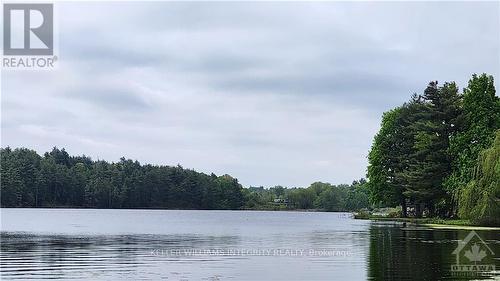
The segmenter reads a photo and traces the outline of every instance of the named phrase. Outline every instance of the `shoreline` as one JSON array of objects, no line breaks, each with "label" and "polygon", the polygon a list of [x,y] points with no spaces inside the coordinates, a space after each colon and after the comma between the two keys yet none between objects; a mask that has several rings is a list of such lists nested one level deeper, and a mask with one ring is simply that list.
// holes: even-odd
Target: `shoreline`
[{"label": "shoreline", "polygon": [[82,207],[61,206],[53,207],[4,207],[0,206],[0,210],[5,209],[54,209],[77,210],[151,210],[174,211],[251,211],[274,212],[312,212],[335,213],[347,213],[352,214],[354,220],[354,213],[351,211],[329,211],[318,209],[284,209],[280,210],[266,209],[187,209],[165,208],[104,208]]},{"label": "shoreline", "polygon": [[354,219],[362,219],[374,221],[378,221],[397,222],[415,224],[413,225],[427,227],[435,229],[452,229],[475,230],[495,230],[500,231],[500,226],[495,226],[475,224],[468,220],[452,219],[430,218],[404,218],[398,217],[394,218],[373,216],[364,217],[356,216],[355,214]]}]

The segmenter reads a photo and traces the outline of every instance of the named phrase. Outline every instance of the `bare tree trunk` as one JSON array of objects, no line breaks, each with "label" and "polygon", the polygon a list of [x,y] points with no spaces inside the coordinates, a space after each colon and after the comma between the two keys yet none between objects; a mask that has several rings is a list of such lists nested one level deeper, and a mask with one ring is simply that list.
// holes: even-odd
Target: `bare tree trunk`
[{"label": "bare tree trunk", "polygon": [[406,200],[404,198],[401,200],[402,212],[402,217],[405,218],[407,217],[407,209]]},{"label": "bare tree trunk", "polygon": [[421,203],[416,203],[415,206],[415,217],[417,218],[421,218],[422,216],[422,214]]}]

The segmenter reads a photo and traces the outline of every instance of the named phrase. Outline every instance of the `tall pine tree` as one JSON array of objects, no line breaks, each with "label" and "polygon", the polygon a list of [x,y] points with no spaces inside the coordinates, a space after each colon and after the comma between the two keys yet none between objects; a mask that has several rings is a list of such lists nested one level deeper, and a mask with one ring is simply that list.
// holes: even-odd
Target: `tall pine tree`
[{"label": "tall pine tree", "polygon": [[460,114],[460,97],[456,84],[452,82],[439,87],[437,81],[429,83],[422,97],[424,101],[424,107],[416,114],[417,120],[412,126],[415,138],[414,151],[409,157],[407,169],[403,172],[402,176],[405,180],[406,186],[404,193],[411,201],[415,203],[416,211],[416,216],[420,217],[424,208],[428,210],[431,216],[436,214],[436,210],[440,214],[446,215],[449,198],[443,188],[443,181],[451,172],[451,164],[452,160],[448,150],[450,137],[454,134],[457,128],[457,119]]}]

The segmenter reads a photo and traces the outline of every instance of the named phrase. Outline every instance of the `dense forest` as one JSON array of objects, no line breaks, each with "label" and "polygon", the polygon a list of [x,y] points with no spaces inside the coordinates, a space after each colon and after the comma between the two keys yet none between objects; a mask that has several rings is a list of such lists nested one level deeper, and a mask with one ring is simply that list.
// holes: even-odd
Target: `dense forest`
[{"label": "dense forest", "polygon": [[237,180],[227,175],[220,176],[208,175],[179,167],[164,166],[142,165],[136,161],[121,159],[116,163],[109,163],[105,161],[95,161],[85,156],[70,156],[66,151],[55,148],[42,156],[38,155],[36,151],[23,148],[12,150],[8,147],[1,150],[1,201],[2,207],[63,207],[128,208],[220,209],[236,209],[241,207],[244,202],[242,188]]},{"label": "dense forest", "polygon": [[449,82],[439,85],[437,81],[429,83],[423,94],[414,94],[408,102],[383,114],[380,130],[375,137],[369,154],[368,181],[371,202],[377,205],[394,206],[402,206],[402,216],[428,217],[461,218],[485,224],[500,224],[500,99],[496,95],[493,76],[483,75],[473,75],[462,94],[454,82]]},{"label": "dense forest", "polygon": [[248,209],[271,210],[314,209],[332,211],[355,210],[369,206],[368,191],[365,180],[356,181],[351,185],[334,186],[327,183],[315,183],[307,188],[286,188],[279,186],[268,189],[260,188],[242,188],[237,179],[227,175],[220,176],[208,175],[180,167],[142,165],[138,162],[122,158],[118,163],[109,163],[105,161],[95,161],[85,156],[71,156],[63,149],[55,148],[41,156],[35,151],[24,148],[12,149],[8,147],[1,150],[1,207],[78,207],[101,208],[154,208],[177,209]]}]

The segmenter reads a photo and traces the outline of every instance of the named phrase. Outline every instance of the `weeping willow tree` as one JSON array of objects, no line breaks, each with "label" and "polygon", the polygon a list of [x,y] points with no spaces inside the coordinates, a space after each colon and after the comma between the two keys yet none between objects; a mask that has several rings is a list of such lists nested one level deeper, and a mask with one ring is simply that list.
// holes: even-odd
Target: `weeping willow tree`
[{"label": "weeping willow tree", "polygon": [[474,177],[465,188],[460,198],[459,207],[459,213],[460,217],[469,219],[474,222],[492,225],[500,225],[500,129],[496,133],[496,138],[491,148],[482,151],[478,159],[478,163],[474,173]]}]

